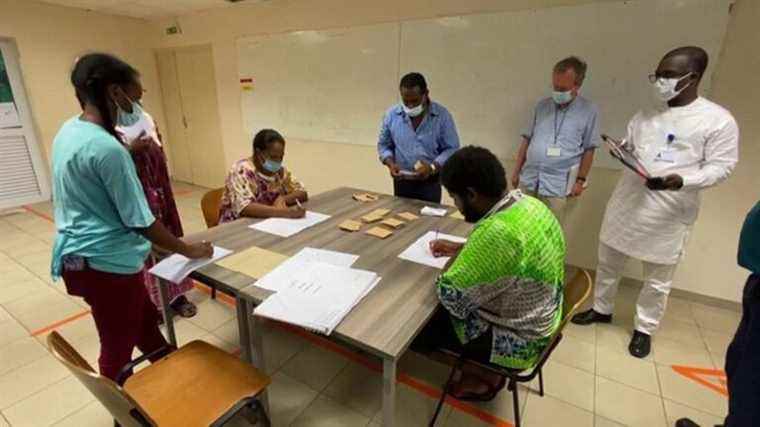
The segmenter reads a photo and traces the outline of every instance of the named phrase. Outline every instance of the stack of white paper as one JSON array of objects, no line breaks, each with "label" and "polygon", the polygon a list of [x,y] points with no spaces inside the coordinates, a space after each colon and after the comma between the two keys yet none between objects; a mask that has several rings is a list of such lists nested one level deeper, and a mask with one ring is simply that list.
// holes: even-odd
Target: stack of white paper
[{"label": "stack of white paper", "polygon": [[430,249],[430,242],[437,239],[446,240],[458,243],[464,243],[467,239],[460,237],[431,231],[422,236],[397,257],[413,262],[441,269],[443,269],[450,257],[435,257]]},{"label": "stack of white paper", "polygon": [[214,246],[212,258],[191,259],[179,254],[174,254],[164,259],[149,270],[149,273],[174,283],[179,283],[194,271],[204,266],[219,260],[231,254],[232,251],[219,247]]},{"label": "stack of white paper", "polygon": [[305,229],[320,223],[330,218],[330,216],[318,213],[307,211],[304,218],[297,219],[281,218],[270,218],[257,223],[250,226],[250,228],[276,235],[282,237],[289,237]]},{"label": "stack of white paper", "polygon": [[428,216],[433,216],[442,217],[446,215],[448,211],[444,208],[437,208],[426,206],[420,210],[421,215]]},{"label": "stack of white paper", "polygon": [[297,272],[306,268],[308,264],[318,262],[347,268],[352,266],[360,256],[327,250],[306,247],[262,277],[254,284],[258,287],[274,291],[278,291]]},{"label": "stack of white paper", "polygon": [[289,270],[287,275],[280,275],[286,280],[278,284],[277,291],[253,310],[255,315],[300,326],[326,335],[330,334],[350,311],[369,293],[380,280],[379,276],[373,272],[319,262],[307,262],[303,263],[292,263],[288,266],[281,266],[277,268]]}]

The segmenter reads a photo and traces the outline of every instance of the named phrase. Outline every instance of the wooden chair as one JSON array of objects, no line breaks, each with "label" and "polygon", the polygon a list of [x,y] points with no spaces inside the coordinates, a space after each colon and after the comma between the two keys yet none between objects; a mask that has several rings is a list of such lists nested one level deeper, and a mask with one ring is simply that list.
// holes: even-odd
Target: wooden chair
[{"label": "wooden chair", "polygon": [[[193,341],[126,379],[123,387],[95,372],[90,366],[55,330],[47,337],[48,344],[54,356],[71,371],[110,412],[121,427],[222,426],[246,407],[254,410],[260,421],[259,425],[270,426],[269,420],[257,397],[270,383],[270,378],[234,356],[202,341]],[[151,356],[145,355],[126,365],[120,377]]]},{"label": "wooden chair", "polygon": [[[220,214],[220,208],[221,202],[225,189],[224,187],[212,190],[205,193],[201,200],[201,207],[207,228],[211,228],[216,226],[219,224]],[[216,300],[216,295],[217,287],[212,284],[208,284],[211,288],[211,298]]]},{"label": "wooden chair", "polygon": [[495,364],[486,364],[467,359],[464,355],[457,354],[445,349],[438,350],[443,357],[453,362],[453,368],[445,385],[432,420],[428,426],[434,426],[437,418],[450,388],[456,371],[465,363],[473,364],[502,376],[508,379],[507,390],[511,391],[513,396],[513,409],[515,416],[515,427],[520,427],[521,423],[519,408],[518,383],[531,382],[537,375],[539,379],[539,395],[544,397],[544,390],[542,369],[548,359],[561,340],[563,330],[569,321],[589,297],[592,286],[592,280],[590,274],[583,269],[579,269],[578,273],[565,285],[562,317],[560,325],[551,338],[546,348],[540,356],[536,365],[531,371],[519,371],[511,370]]},{"label": "wooden chair", "polygon": [[220,188],[211,190],[204,194],[201,200],[201,207],[206,225],[210,228],[217,226],[219,222],[221,201],[224,193],[225,188]]}]

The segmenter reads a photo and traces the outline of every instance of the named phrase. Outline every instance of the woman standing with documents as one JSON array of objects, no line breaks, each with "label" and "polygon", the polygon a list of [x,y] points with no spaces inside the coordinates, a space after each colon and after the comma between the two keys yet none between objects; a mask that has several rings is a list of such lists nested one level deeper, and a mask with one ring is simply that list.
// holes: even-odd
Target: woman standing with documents
[{"label": "woman standing with documents", "polygon": [[645,358],[651,351],[651,336],[657,329],[664,314],[676,267],[683,255],[687,238],[698,214],[701,190],[718,184],[729,177],[738,160],[738,127],[730,112],[718,105],[699,96],[698,87],[708,63],[707,53],[699,47],[683,47],[667,53],[650,79],[656,94],[665,105],[651,111],[640,111],[629,123],[625,146],[634,153],[652,177],[646,180],[626,168],[608,204],[601,231],[595,292],[595,303],[593,309],[575,316],[572,322],[582,325],[611,322],[619,280],[628,258],[640,259],[644,268],[644,284],[638,300],[635,327],[629,350],[634,357]]},{"label": "woman standing with documents", "polygon": [[[118,131],[131,154],[151,212],[174,235],[181,238],[184,234],[179,214],[174,197],[166,158],[156,124],[151,116],[141,108],[141,102],[144,91],[140,81],[128,85],[124,104],[119,107],[127,113],[125,126],[117,126]],[[197,308],[184,294],[193,289],[194,283],[192,279],[187,278],[177,283],[167,281],[166,288],[168,292],[167,296],[173,310],[183,317],[193,317],[197,312]],[[154,255],[150,255],[146,263],[144,278],[152,301],[157,307],[161,307],[158,278],[146,272],[157,262]]]},{"label": "woman standing with documents", "polygon": [[150,300],[141,273],[152,243],[165,249],[192,258],[210,257],[213,249],[206,243],[189,245],[174,237],[151,213],[132,160],[114,127],[126,124],[128,113],[119,106],[127,102],[126,87],[140,79],[137,70],[115,57],[104,54],[88,54],[78,60],[70,76],[83,113],[65,122],[54,139],[52,156],[54,213],[57,232],[52,257],[51,275],[56,279],[62,276],[69,294],[84,298],[91,308],[101,343],[99,365],[101,374],[114,380],[126,363],[130,362],[134,346],[147,355],[168,345],[158,329],[158,312]]}]

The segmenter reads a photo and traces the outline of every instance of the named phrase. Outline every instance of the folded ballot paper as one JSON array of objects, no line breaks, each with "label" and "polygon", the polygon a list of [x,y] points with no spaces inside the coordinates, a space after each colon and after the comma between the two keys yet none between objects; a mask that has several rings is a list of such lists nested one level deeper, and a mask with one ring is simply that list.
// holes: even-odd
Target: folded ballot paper
[{"label": "folded ballot paper", "polygon": [[255,285],[276,291],[252,311],[255,315],[299,326],[328,336],[361,300],[370,293],[381,279],[375,272],[350,268],[347,264],[350,258],[336,256],[334,252],[324,261],[338,261],[339,265],[314,260],[310,255],[300,260],[285,262],[258,281]]}]

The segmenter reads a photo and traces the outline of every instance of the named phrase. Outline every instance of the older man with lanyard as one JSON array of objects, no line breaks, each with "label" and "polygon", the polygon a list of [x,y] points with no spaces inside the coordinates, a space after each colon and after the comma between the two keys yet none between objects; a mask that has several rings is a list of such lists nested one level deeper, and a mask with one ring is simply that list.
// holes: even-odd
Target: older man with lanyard
[{"label": "older man with lanyard", "polygon": [[511,179],[513,187],[520,187],[525,193],[538,198],[546,204],[562,224],[563,223],[567,196],[580,197],[586,186],[586,180],[592,165],[595,149],[600,144],[599,131],[598,108],[592,103],[578,94],[586,75],[587,65],[579,58],[572,56],[560,61],[554,66],[552,80],[554,90],[551,97],[541,100],[536,107],[530,124],[523,136],[523,140],[518,153],[515,170]]},{"label": "older man with lanyard", "polygon": [[381,162],[387,166],[394,183],[394,195],[437,203],[441,201],[441,187],[438,177],[438,173],[445,162],[460,146],[457,131],[452,117],[446,108],[439,104],[430,100],[428,88],[424,76],[418,73],[411,73],[404,76],[400,83],[400,93],[402,102],[392,107],[387,111],[383,120],[378,143],[378,152]]},{"label": "older man with lanyard", "polygon": [[650,79],[657,95],[667,106],[640,112],[630,121],[624,147],[638,157],[653,178],[644,180],[632,171],[625,170],[608,204],[600,235],[594,307],[574,317],[573,322],[582,325],[598,322],[611,323],[619,280],[627,259],[631,257],[643,262],[644,283],[638,300],[634,333],[628,350],[634,357],[645,358],[651,351],[651,336],[657,329],[664,314],[676,266],[683,256],[686,240],[698,214],[701,190],[718,184],[730,176],[738,160],[739,131],[736,121],[728,110],[698,95],[698,88],[708,63],[707,53],[699,47],[682,47],[667,53]]}]

